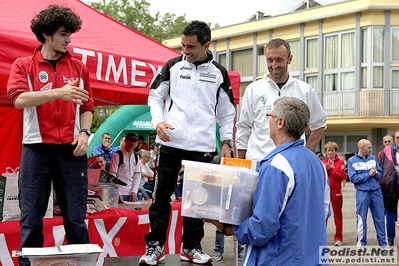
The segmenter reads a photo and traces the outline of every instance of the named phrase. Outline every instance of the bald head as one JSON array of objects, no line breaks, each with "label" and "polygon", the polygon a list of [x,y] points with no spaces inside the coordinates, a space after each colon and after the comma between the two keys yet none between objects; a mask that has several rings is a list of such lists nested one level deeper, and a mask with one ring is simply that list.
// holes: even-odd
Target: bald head
[{"label": "bald head", "polygon": [[358,143],[358,155],[362,157],[365,157],[371,154],[372,150],[372,146],[370,141],[366,139],[360,139]]}]

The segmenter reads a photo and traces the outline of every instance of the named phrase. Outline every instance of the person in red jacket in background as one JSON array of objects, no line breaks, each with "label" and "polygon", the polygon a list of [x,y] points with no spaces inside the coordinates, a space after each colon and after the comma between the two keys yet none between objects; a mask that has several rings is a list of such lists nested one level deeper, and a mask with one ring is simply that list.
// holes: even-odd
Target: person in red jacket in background
[{"label": "person in red jacket in background", "polygon": [[336,142],[329,142],[325,145],[326,157],[323,161],[325,165],[327,171],[330,184],[330,198],[332,206],[336,231],[334,238],[335,246],[342,246],[343,236],[342,238],[343,218],[342,213],[343,199],[341,189],[341,184],[345,177],[345,162],[338,157],[337,153],[339,148]]}]

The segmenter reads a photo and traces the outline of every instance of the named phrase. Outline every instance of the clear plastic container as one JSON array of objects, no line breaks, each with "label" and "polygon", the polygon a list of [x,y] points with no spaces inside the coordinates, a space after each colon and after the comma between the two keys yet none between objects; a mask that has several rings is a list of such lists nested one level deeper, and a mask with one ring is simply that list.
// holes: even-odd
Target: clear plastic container
[{"label": "clear plastic container", "polygon": [[184,179],[182,201],[182,216],[198,218],[205,218],[215,220],[229,224],[238,225],[250,215],[252,207],[252,200],[258,177],[258,172],[245,168],[205,163],[183,160],[184,170]]}]

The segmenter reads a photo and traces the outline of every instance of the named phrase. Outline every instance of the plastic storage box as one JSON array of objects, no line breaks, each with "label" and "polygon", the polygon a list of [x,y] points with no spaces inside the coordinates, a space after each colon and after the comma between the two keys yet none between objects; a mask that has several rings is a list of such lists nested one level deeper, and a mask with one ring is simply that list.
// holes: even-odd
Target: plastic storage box
[{"label": "plastic storage box", "polygon": [[184,170],[184,179],[182,201],[182,216],[198,218],[205,218],[219,221],[228,224],[239,225],[251,214],[253,194],[257,183],[258,176],[258,172],[245,168],[205,163],[183,160]]},{"label": "plastic storage box", "polygon": [[116,185],[109,183],[98,183],[100,184],[90,185],[89,184],[88,189],[93,191],[97,194],[99,194],[102,198],[102,199],[107,206],[108,207],[114,207],[114,208],[118,207],[119,193],[119,187]]}]

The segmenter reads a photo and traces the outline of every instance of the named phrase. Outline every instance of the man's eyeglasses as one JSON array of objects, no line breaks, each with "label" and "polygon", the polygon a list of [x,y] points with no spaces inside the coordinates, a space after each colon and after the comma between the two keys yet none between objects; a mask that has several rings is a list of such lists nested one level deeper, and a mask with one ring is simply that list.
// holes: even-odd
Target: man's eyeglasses
[{"label": "man's eyeglasses", "polygon": [[391,140],[386,140],[388,141],[384,141],[384,143],[391,143]]},{"label": "man's eyeglasses", "polygon": [[267,116],[266,117],[270,119],[272,118],[276,118],[277,116],[273,114],[269,113],[265,115]]}]

